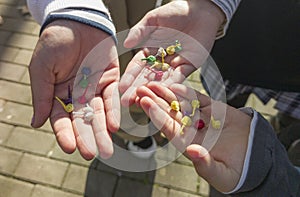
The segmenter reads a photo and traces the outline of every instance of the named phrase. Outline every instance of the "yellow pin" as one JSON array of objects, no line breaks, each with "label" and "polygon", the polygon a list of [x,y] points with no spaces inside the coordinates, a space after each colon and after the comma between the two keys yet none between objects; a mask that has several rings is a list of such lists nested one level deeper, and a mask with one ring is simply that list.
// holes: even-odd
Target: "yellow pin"
[{"label": "yellow pin", "polygon": [[74,107],[72,103],[70,103],[66,105],[61,99],[56,96],[55,97],[55,98],[63,107],[66,112],[71,113],[74,109]]},{"label": "yellow pin", "polygon": [[195,113],[195,110],[200,107],[200,101],[198,100],[192,100],[191,104],[193,109],[192,114],[189,116],[193,117]]},{"label": "yellow pin", "polygon": [[216,129],[220,129],[221,125],[221,122],[219,120],[215,120],[213,116],[211,116],[211,123],[213,128]]},{"label": "yellow pin", "polygon": [[188,116],[184,116],[181,120],[182,125],[180,129],[180,133],[181,135],[184,134],[183,129],[186,127],[188,127],[192,125],[192,121],[190,117]]},{"label": "yellow pin", "polygon": [[172,110],[173,110],[178,112],[180,109],[180,105],[178,101],[172,101],[170,105]]}]

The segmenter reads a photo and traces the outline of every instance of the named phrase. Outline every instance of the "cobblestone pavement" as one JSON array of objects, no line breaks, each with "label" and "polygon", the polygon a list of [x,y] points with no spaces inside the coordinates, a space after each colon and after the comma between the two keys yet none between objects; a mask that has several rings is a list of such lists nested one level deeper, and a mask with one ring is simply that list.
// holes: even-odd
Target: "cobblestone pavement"
[{"label": "cobblestone pavement", "polygon": [[[0,197],[70,197],[89,196],[109,197],[113,196],[120,197],[148,196],[163,197],[185,197],[208,196],[209,186],[203,179],[197,176],[191,163],[186,158],[181,157],[169,165],[156,171],[141,173],[124,172],[116,170],[103,164],[97,160],[87,162],[81,158],[78,152],[70,155],[63,153],[57,145],[49,123],[38,129],[31,129],[30,124],[32,113],[30,84],[27,66],[28,67],[34,47],[37,41],[40,27],[32,19],[28,14],[23,1],[13,0],[0,0],[0,14],[3,18],[3,23],[0,27]],[[250,99],[250,105],[258,103]]]}]

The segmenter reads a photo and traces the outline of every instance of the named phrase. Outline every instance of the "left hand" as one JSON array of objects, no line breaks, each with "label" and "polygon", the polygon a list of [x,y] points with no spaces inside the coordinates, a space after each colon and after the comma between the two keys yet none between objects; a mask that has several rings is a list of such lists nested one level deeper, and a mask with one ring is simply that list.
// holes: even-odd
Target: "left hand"
[{"label": "left hand", "polygon": [[[168,88],[155,82],[153,82],[141,87],[137,90],[137,94],[140,98],[140,105],[150,118],[155,125],[174,145],[178,150],[183,152],[192,162],[198,174],[205,179],[218,190],[222,192],[228,192],[233,190],[239,181],[242,172],[250,128],[251,117],[240,111],[223,103],[213,101],[208,97],[199,93],[192,89],[180,84],[172,84]],[[185,127],[183,134],[178,133],[182,124],[181,121],[183,115],[182,111],[192,111],[190,102],[195,99],[200,100],[200,110],[196,110],[196,113],[192,119],[193,123],[199,118],[203,119],[206,125],[203,129],[196,130],[193,125],[189,127]],[[219,135],[215,145],[208,150],[202,146],[206,135],[214,136],[219,131]],[[213,129],[210,123],[212,114],[215,120],[220,120],[225,115],[225,122],[222,122],[220,130]],[[176,112],[170,108],[170,103],[175,100],[180,101],[181,111]],[[218,113],[224,109],[227,115]]]}]

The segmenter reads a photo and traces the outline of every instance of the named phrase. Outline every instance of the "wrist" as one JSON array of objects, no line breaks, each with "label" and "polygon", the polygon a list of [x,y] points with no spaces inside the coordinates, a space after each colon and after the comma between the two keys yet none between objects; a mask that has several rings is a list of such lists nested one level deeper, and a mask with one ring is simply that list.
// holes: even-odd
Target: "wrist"
[{"label": "wrist", "polygon": [[226,16],[222,9],[213,2],[210,0],[189,0],[190,3],[192,8],[195,8],[195,11],[206,15],[209,16],[210,19],[213,19],[218,27],[219,28],[221,28],[226,22]]}]

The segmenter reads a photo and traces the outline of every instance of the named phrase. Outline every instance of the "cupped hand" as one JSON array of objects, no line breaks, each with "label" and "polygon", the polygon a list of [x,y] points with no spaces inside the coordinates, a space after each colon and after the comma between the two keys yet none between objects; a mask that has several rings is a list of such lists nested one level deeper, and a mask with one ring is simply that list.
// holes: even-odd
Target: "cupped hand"
[{"label": "cupped hand", "polygon": [[177,40],[181,43],[183,50],[171,56],[167,57],[167,61],[172,67],[172,73],[167,77],[160,80],[166,84],[183,81],[185,77],[199,67],[207,58],[216,38],[217,32],[224,22],[225,17],[222,11],[214,4],[210,1],[206,0],[190,1],[174,1],[149,12],[131,29],[124,43],[124,47],[131,48],[136,47],[140,44],[145,48],[136,54],[128,65],[126,70],[120,81],[119,89],[123,94],[121,100],[122,105],[132,105],[136,100],[136,89],[141,86],[151,81],[143,78],[150,72],[145,68],[146,62],[140,60],[150,55],[155,55],[158,47],[166,47],[173,44]]},{"label": "cupped hand", "polygon": [[[137,94],[140,98],[140,105],[148,115],[157,128],[164,133],[169,140],[192,161],[197,173],[217,189],[222,192],[228,192],[233,190],[237,184],[242,174],[244,160],[247,148],[248,139],[250,128],[251,117],[242,112],[223,103],[214,101],[208,97],[199,93],[192,89],[180,84],[172,84],[168,88],[156,82],[152,82],[145,86],[141,87],[137,90]],[[182,124],[181,120],[186,112],[192,112],[191,104],[192,100],[200,100],[200,110],[197,109],[195,114],[192,118],[192,125],[184,128],[183,133],[179,132],[181,128]],[[216,120],[221,120],[225,114],[225,121],[221,122],[221,126],[218,130],[212,126],[212,117]],[[181,110],[177,112],[171,109],[170,103],[175,100],[180,102]],[[205,125],[204,128],[195,128],[195,122],[200,119],[204,120]],[[208,149],[203,145],[210,141],[214,141],[213,137],[217,137],[216,143]],[[226,113],[218,113],[224,109]],[[219,132],[220,136],[215,134]]]},{"label": "cupped hand", "polygon": [[[65,153],[72,153],[77,147],[81,155],[86,159],[92,159],[98,150],[102,157],[107,158],[111,156],[113,152],[112,142],[109,133],[117,130],[119,126],[119,105],[117,104],[119,99],[118,92],[119,69],[115,44],[112,38],[107,34],[97,29],[74,21],[66,20],[57,20],[45,27],[39,39],[33,54],[29,68],[31,82],[34,113],[32,120],[32,127],[37,128],[43,125],[48,118],[49,118],[58,143]],[[76,111],[87,106],[75,104],[77,97],[83,94],[84,90],[77,85],[76,78],[80,73],[82,62],[84,67],[89,67],[92,72],[89,79],[90,86],[89,95],[87,102],[94,110],[94,119],[89,123],[90,130],[75,123],[77,118],[72,119],[72,113],[67,113],[59,102],[55,98],[66,99],[69,97],[68,92],[68,86],[71,89],[73,102]],[[93,58],[86,58],[91,51],[99,42],[103,46],[102,50],[97,53],[97,59]],[[95,61],[101,58],[103,58],[103,61]]]}]

